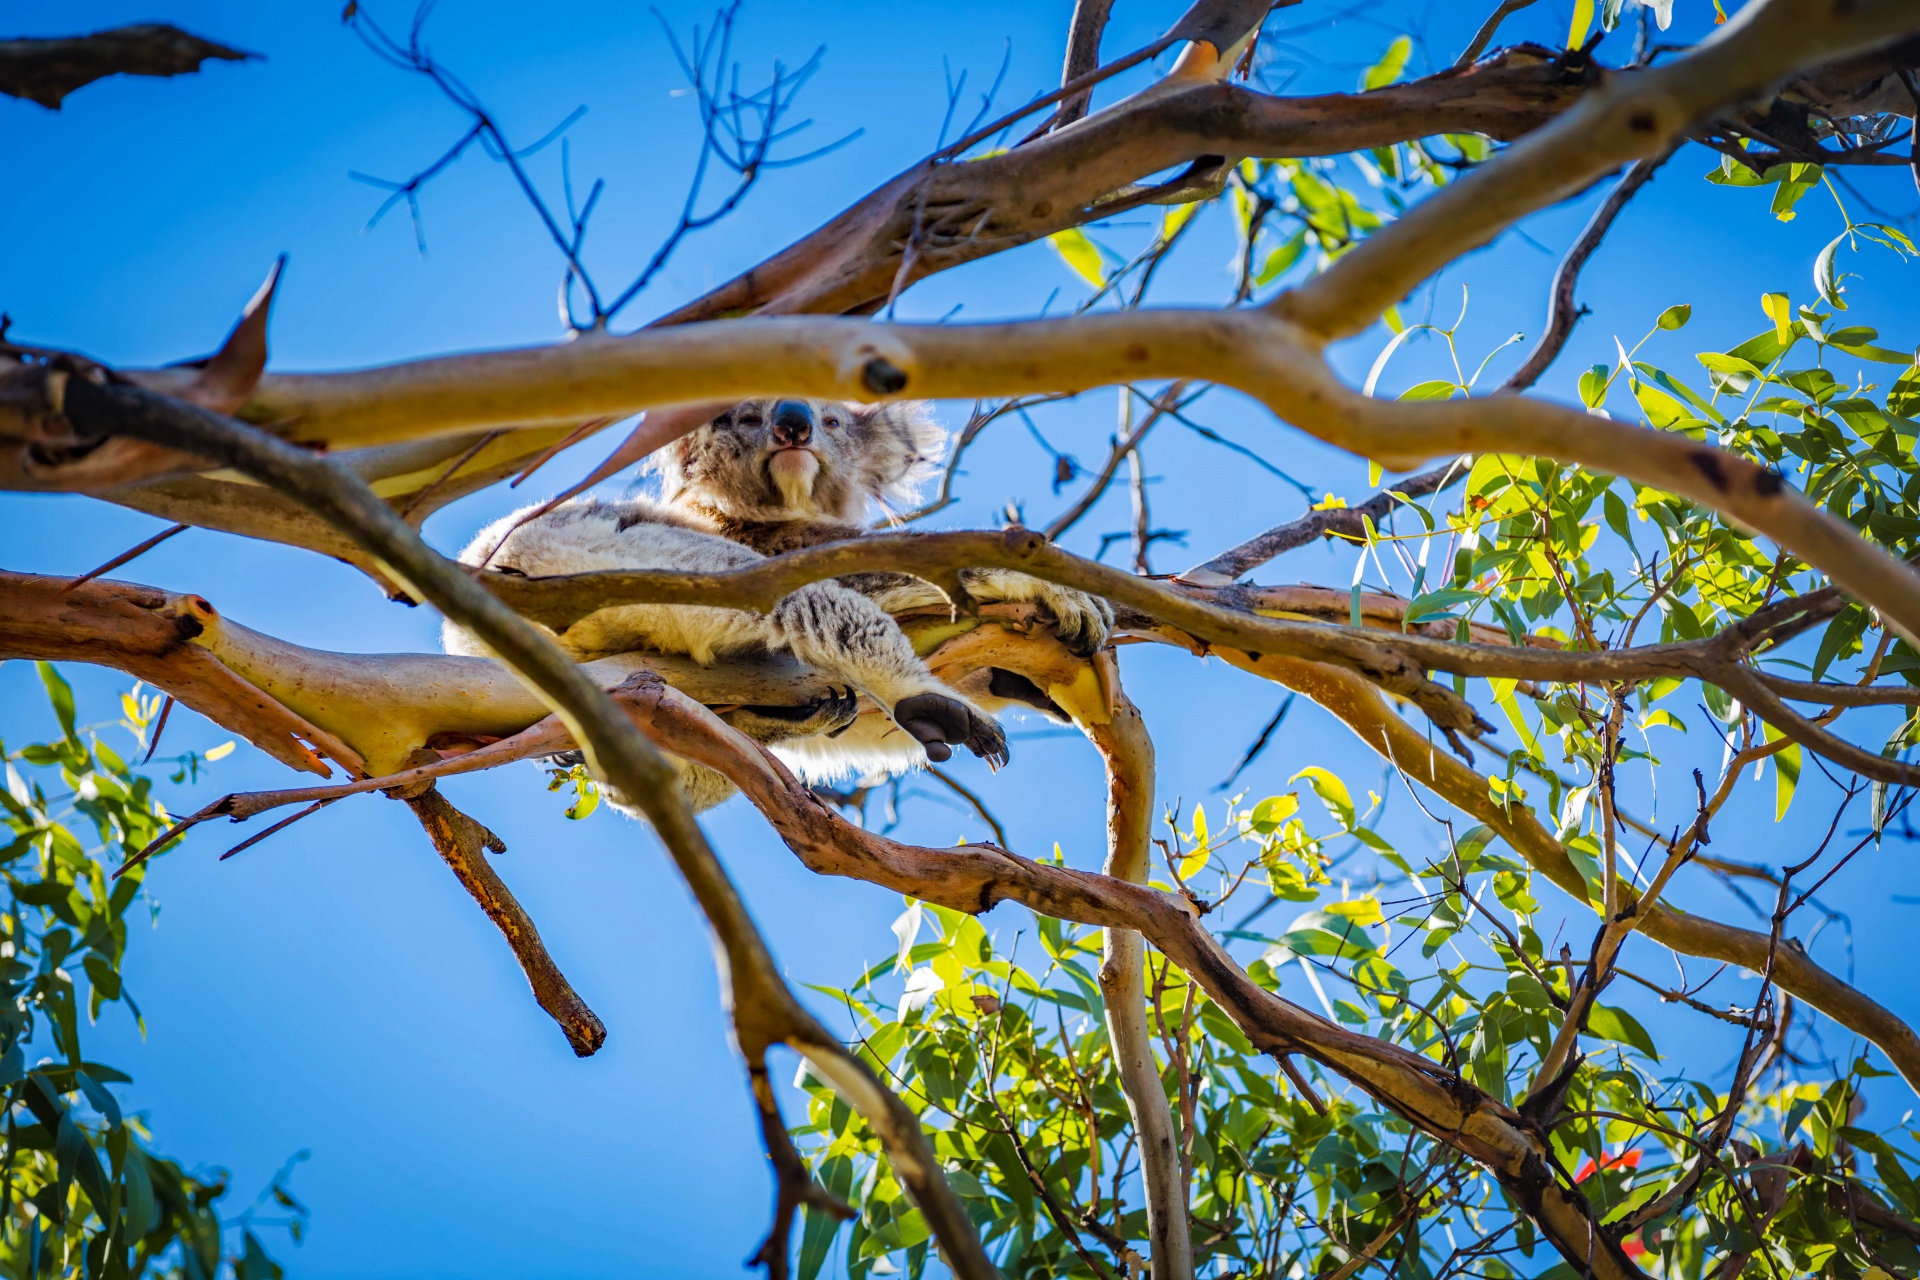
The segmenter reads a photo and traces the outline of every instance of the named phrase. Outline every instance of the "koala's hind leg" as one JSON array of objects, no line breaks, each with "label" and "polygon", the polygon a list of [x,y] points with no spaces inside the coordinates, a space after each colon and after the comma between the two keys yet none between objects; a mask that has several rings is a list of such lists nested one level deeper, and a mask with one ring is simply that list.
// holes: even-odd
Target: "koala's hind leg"
[{"label": "koala's hind leg", "polygon": [[800,706],[742,706],[723,714],[721,718],[732,727],[759,743],[767,745],[813,736],[836,736],[846,731],[858,716],[858,696],[852,686],[814,703]]},{"label": "koala's hind leg", "polygon": [[802,661],[822,670],[842,674],[887,709],[895,722],[925,746],[929,757],[937,762],[950,757],[949,743],[964,744],[978,756],[1000,763],[1007,755],[1005,736],[993,719],[952,692],[929,672],[898,625],[871,600],[834,582],[819,582],[798,589],[778,603],[769,617],[787,647]]}]

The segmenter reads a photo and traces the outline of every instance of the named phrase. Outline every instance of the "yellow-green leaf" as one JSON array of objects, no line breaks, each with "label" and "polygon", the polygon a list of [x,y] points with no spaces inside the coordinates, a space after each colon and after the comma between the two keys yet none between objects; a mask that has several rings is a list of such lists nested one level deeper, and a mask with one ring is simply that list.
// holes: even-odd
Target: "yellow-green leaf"
[{"label": "yellow-green leaf", "polygon": [[1793,339],[1792,328],[1794,319],[1788,294],[1780,293],[1769,293],[1763,296],[1762,303],[1763,311],[1774,322],[1777,341],[1783,346],[1791,345]]},{"label": "yellow-green leaf", "polygon": [[217,761],[224,758],[235,750],[236,744],[233,740],[229,740],[205,752],[203,757],[208,761]]},{"label": "yellow-green leaf", "polygon": [[1591,29],[1595,14],[1595,6],[1593,0],[1576,0],[1573,11],[1566,47],[1570,50],[1582,48]]},{"label": "yellow-green leaf", "polygon": [[[1387,86],[1399,79],[1409,60],[1412,50],[1411,38],[1403,34],[1392,42],[1380,60],[1366,71],[1363,81],[1363,90],[1370,91]],[[1590,11],[1592,0],[1587,0]]]},{"label": "yellow-green leaf", "polygon": [[1049,242],[1073,271],[1091,284],[1097,287],[1104,283],[1104,260],[1100,251],[1083,231],[1077,228],[1069,228],[1048,236]]},{"label": "yellow-green leaf", "polygon": [[[1783,819],[1789,808],[1795,792],[1802,765],[1802,752],[1799,743],[1789,743],[1774,755],[1776,791],[1776,822]],[[1778,740],[1782,735],[1772,725],[1762,724],[1766,740],[1770,742]]]},{"label": "yellow-green leaf", "polygon": [[1370,895],[1363,898],[1331,904],[1325,907],[1326,913],[1344,918],[1361,927],[1384,923],[1384,917],[1378,900]]},{"label": "yellow-green leaf", "polygon": [[1289,779],[1290,783],[1305,778],[1331,814],[1347,830],[1353,829],[1355,818],[1355,809],[1346,786],[1338,777],[1322,767],[1308,766]]}]

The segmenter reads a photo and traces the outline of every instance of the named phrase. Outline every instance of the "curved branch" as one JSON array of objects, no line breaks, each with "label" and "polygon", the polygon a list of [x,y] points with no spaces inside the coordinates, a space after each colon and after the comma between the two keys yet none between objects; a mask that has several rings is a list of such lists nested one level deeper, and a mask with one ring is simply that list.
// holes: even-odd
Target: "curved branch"
[{"label": "curved branch", "polygon": [[[243,689],[262,716],[230,715],[223,725],[270,748],[288,711],[261,689],[273,688],[314,716],[335,723],[383,770],[397,769],[418,746],[439,735],[513,737],[451,761],[350,786],[353,792],[418,781],[566,747],[541,720],[548,708],[489,660],[421,655],[332,655],[285,644],[217,618],[204,600],[99,580],[63,597],[63,580],[0,573],[0,655],[100,663],[138,675],[198,710],[217,713],[241,702],[227,689]],[[1564,849],[1524,807],[1504,808],[1490,800],[1486,777],[1440,751],[1391,709],[1372,686],[1351,671],[1263,650],[1258,657],[1231,646],[1209,648],[1178,628],[1136,629],[1133,635],[1217,655],[1233,665],[1306,694],[1348,724],[1366,744],[1443,799],[1497,830],[1512,847],[1564,891],[1585,901],[1586,885]],[[637,672],[656,671],[689,696],[710,703],[807,704],[827,695],[827,684],[794,664],[733,661],[711,668],[676,664],[660,655],[631,654],[581,667],[601,686],[615,686]],[[1920,1039],[1900,1019],[1793,948],[1783,948],[1775,961],[1775,979],[1785,990],[1880,1046],[1911,1083],[1920,1088]],[[1640,931],[1672,950],[1764,970],[1767,936],[1662,907],[1643,922]],[[1017,635],[984,625],[944,645],[929,658],[937,674],[954,684],[990,667],[1022,668]],[[1070,684],[1059,671],[1043,675],[1048,695],[1086,724],[1109,712],[1100,693]],[[346,786],[238,797],[233,813],[350,794]],[[167,602],[197,600],[212,650],[181,642]],[[46,601],[63,601],[64,632],[48,636],[39,622]],[[224,657],[246,672],[244,679],[222,663]]]},{"label": "curved branch", "polygon": [[1665,155],[1638,160],[1617,183],[1559,264],[1551,285],[1548,324],[1536,346],[1500,389],[1514,394],[1530,388],[1561,353],[1586,309],[1576,306],[1575,287],[1586,262],[1598,248],[1621,211],[1664,163]]},{"label": "curved branch", "polygon": [[[1146,1017],[1145,945],[1139,932],[1109,927],[1103,933],[1103,959],[1098,975],[1117,1074],[1134,1126],[1141,1161],[1153,1274],[1188,1280],[1194,1275],[1186,1182],[1169,1106]],[[1104,874],[1131,884],[1147,884],[1151,869],[1151,836],[1156,771],[1154,747],[1138,709],[1119,690],[1117,665],[1108,654],[1103,658],[1116,702],[1109,716],[1080,725],[1100,753],[1106,771],[1108,848]]]},{"label": "curved branch", "polygon": [[[1920,636],[1920,577],[1785,485],[1778,473],[1687,437],[1604,420],[1572,409],[1508,395],[1422,403],[1373,400],[1344,387],[1320,359],[1309,338],[1287,322],[1257,311],[1211,312],[1164,310],[978,326],[884,326],[844,320],[745,320],[577,342],[569,346],[436,359],[359,374],[265,382],[255,404],[336,432],[418,429],[423,420],[493,416],[516,422],[541,413],[566,420],[622,412],[639,399],[686,403],[781,392],[856,399],[905,394],[961,398],[1204,374],[1264,400],[1277,415],[1322,438],[1400,469],[1438,453],[1501,451],[1578,463],[1681,494],[1762,532],[1891,618],[1906,636]],[[28,438],[74,439],[46,409],[45,370],[25,367],[13,376],[12,398]],[[60,478],[35,469],[25,448],[0,457],[23,466],[0,485],[62,488]]]},{"label": "curved branch", "polygon": [[995,1271],[911,1112],[801,1006],[786,985],[733,884],[692,818],[673,767],[582,669],[533,626],[431,549],[356,477],[308,453],[207,411],[130,388],[102,386],[76,377],[57,406],[84,435],[124,435],[218,460],[298,498],[390,568],[396,576],[482,640],[553,705],[585,749],[593,769],[646,815],[714,929],[724,961],[721,968],[737,1043],[750,1064],[762,1060],[769,1045],[782,1042],[800,1051],[867,1117],[884,1144],[897,1176],[923,1213],[952,1270],[968,1280],[990,1280]]},{"label": "curved branch", "polygon": [[1046,915],[1100,927],[1136,931],[1181,966],[1264,1053],[1305,1053],[1359,1085],[1392,1111],[1489,1169],[1565,1258],[1600,1277],[1621,1280],[1642,1274],[1594,1220],[1584,1198],[1562,1185],[1546,1155],[1512,1110],[1427,1058],[1313,1015],[1256,985],[1203,927],[1185,899],[1114,878],[1031,861],[990,845],[968,845],[939,850],[910,847],[853,826],[786,772],[778,761],[678,693],[642,675],[622,691],[625,705],[665,749],[714,769],[734,781],[805,865],[819,873],[856,878],[973,915],[1010,899]]}]

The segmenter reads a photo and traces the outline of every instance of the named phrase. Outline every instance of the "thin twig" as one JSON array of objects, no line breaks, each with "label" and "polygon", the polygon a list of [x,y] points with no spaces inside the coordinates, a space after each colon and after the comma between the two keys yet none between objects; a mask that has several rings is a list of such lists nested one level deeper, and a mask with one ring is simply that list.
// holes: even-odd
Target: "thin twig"
[{"label": "thin twig", "polygon": [[1516,393],[1530,388],[1562,352],[1585,308],[1576,306],[1574,292],[1581,270],[1606,236],[1620,212],[1666,160],[1666,155],[1637,161],[1610,192],[1557,268],[1551,288],[1548,325],[1538,344],[1502,386],[1501,392]]},{"label": "thin twig", "polygon": [[190,527],[186,524],[175,524],[84,574],[71,580],[64,589],[69,592],[90,581],[126,564]]}]

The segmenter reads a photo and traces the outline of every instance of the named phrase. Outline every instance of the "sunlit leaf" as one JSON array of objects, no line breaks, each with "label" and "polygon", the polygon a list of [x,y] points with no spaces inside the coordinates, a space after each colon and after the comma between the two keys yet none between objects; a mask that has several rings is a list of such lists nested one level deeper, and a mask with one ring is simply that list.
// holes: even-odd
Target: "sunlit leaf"
[{"label": "sunlit leaf", "polygon": [[1077,228],[1069,228],[1049,235],[1049,242],[1069,268],[1091,285],[1098,287],[1104,284],[1105,272],[1103,255],[1084,231]]}]

